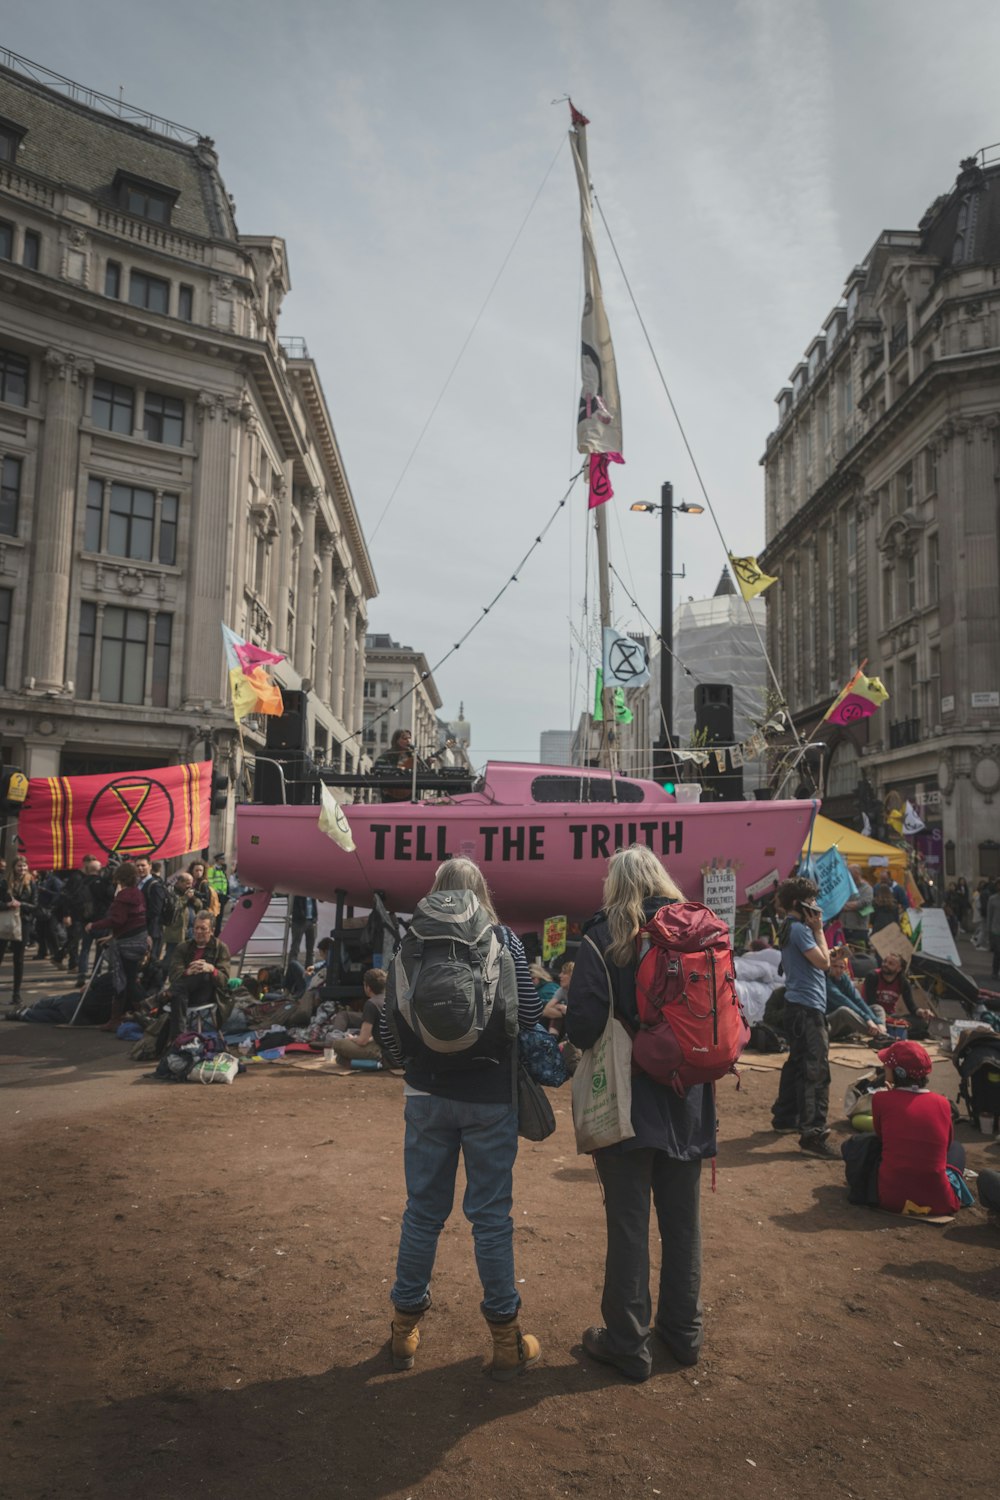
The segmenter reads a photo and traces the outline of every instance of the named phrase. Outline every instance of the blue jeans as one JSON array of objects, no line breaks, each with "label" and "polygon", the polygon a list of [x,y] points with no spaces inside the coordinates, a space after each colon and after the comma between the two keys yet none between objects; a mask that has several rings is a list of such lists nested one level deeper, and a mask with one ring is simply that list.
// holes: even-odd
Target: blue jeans
[{"label": "blue jeans", "polygon": [[463,1154],[467,1183],[462,1210],[472,1226],[476,1260],[484,1295],[480,1309],[488,1320],[499,1322],[514,1318],[521,1304],[515,1284],[511,1218],[513,1165],[517,1151],[517,1112],[512,1104],[459,1102],[432,1095],[406,1097],[404,1159],[408,1198],[403,1217],[392,1303],[401,1311],[421,1311],[430,1304],[430,1284],[439,1236],[453,1208],[459,1153]]}]

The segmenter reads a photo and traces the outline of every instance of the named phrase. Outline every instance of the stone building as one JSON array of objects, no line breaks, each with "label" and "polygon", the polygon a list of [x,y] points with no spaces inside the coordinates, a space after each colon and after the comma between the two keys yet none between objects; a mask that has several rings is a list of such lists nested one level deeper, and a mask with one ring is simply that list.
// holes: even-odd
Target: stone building
[{"label": "stone building", "polygon": [[[313,688],[316,734],[332,759],[353,768],[360,759],[367,601],[376,593],[375,579],[318,372],[302,340],[279,338],[279,317],[290,283],[285,244],[279,237],[240,235],[211,140],[154,116],[112,116],[118,104],[35,68],[23,77],[16,60],[0,72],[0,715],[4,759],[35,776],[151,766],[215,753],[223,766],[234,761],[235,726],[228,705],[220,621],[259,644],[287,652],[294,670]],[[217,820],[211,842],[225,843],[229,829]],[[246,721],[249,749],[260,742],[252,721]]]},{"label": "stone building", "polygon": [[425,760],[438,751],[440,744],[439,721],[436,712],[443,704],[424,654],[408,646],[402,646],[387,634],[368,634],[365,642],[367,677],[364,683],[364,746],[373,760],[388,751],[393,733],[398,729],[412,729],[417,753]]},{"label": "stone building", "polygon": [[858,824],[863,811],[876,822],[890,792],[910,800],[928,827],[917,840],[946,877],[1000,874],[1000,505],[1000,163],[984,152],[963,162],[955,186],[935,200],[915,230],[885,230],[848,279],[844,293],[777,398],[779,423],[767,440],[765,456],[767,546],[760,563],[780,581],[767,592],[769,648],[800,730],[811,730],[860,662],[881,679],[891,696],[875,716],[843,730],[825,726],[827,812]]}]

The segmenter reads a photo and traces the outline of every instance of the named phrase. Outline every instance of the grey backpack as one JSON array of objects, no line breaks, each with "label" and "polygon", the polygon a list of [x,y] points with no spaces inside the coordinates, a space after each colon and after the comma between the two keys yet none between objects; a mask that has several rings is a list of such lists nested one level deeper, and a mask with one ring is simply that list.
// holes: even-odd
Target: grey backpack
[{"label": "grey backpack", "polygon": [[460,1070],[492,1066],[507,1058],[518,1029],[517,982],[513,959],[473,892],[464,890],[433,892],[419,903],[408,931],[394,957],[388,975],[385,1006],[388,1026],[402,1056],[431,1071]]}]

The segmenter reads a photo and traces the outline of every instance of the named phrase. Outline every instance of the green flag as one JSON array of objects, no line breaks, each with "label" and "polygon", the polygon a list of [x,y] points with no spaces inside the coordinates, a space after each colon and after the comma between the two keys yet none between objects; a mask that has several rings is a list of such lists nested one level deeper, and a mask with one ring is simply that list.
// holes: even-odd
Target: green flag
[{"label": "green flag", "polygon": [[[614,693],[615,722],[622,724],[628,724],[633,722],[633,714],[625,703],[624,689],[616,686]],[[596,672],[593,720],[598,723],[603,722],[604,718],[603,705],[603,670],[599,667]]]}]

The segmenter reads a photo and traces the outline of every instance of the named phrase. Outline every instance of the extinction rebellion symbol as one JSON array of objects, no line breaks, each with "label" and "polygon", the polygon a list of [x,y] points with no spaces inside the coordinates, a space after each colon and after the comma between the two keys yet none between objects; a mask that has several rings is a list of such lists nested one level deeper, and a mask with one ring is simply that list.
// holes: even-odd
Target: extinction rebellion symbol
[{"label": "extinction rebellion symbol", "polygon": [[133,858],[152,855],[168,838],[174,819],[173,799],[163,783],[142,776],[130,775],[116,778],[104,785],[94,798],[87,813],[87,825],[96,842],[107,852],[126,858]]}]

